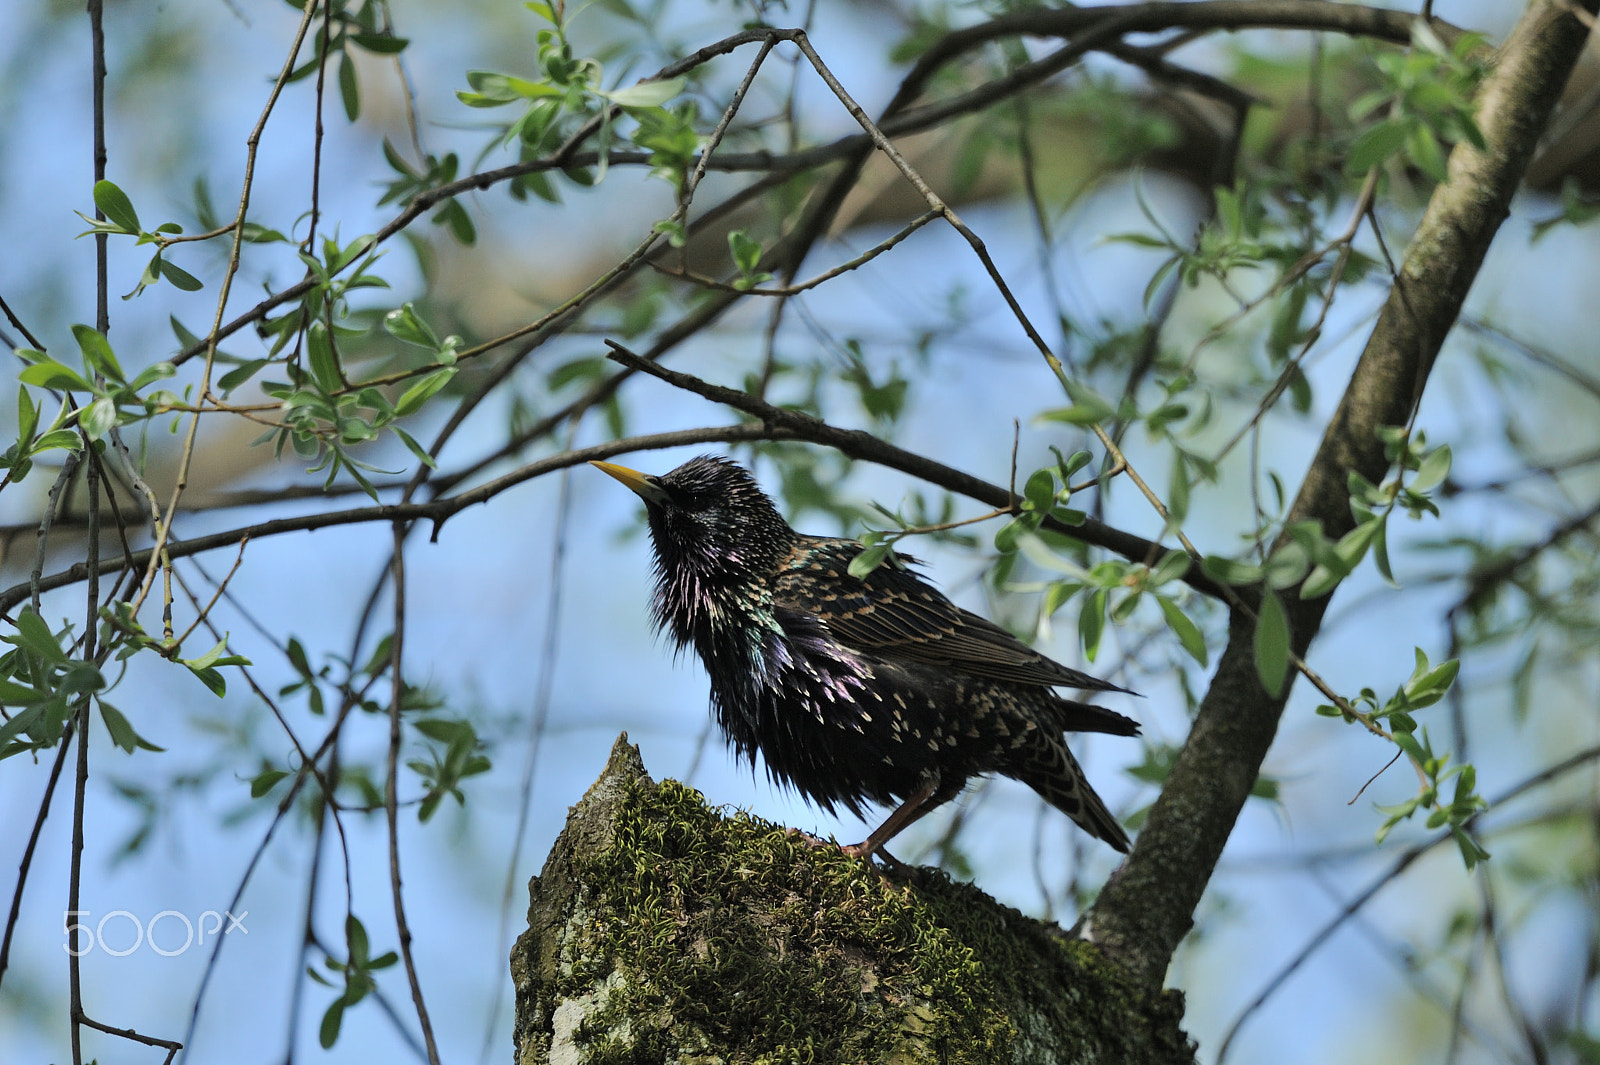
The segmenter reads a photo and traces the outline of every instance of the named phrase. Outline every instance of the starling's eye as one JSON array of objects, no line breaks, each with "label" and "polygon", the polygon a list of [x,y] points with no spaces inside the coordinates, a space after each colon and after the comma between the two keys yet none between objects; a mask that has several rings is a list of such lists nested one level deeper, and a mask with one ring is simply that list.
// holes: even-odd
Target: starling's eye
[{"label": "starling's eye", "polygon": [[662,484],[661,487],[674,507],[684,511],[694,511],[702,509],[707,505],[708,499],[703,493],[698,493],[679,485],[670,485]]}]

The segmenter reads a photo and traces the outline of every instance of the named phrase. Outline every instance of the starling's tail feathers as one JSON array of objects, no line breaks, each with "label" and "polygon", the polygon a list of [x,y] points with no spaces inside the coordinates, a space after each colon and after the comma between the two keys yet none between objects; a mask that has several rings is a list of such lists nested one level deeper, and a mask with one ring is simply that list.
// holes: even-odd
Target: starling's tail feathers
[{"label": "starling's tail feathers", "polygon": [[1125,736],[1137,736],[1140,732],[1140,725],[1133,719],[1100,706],[1057,697],[1053,700],[1051,708],[1057,722],[1065,732],[1094,732]]},{"label": "starling's tail feathers", "polygon": [[1125,831],[1089,784],[1081,768],[1063,742],[1032,744],[1026,751],[1024,760],[1015,775],[1090,834],[1122,853],[1127,853],[1131,845]]}]

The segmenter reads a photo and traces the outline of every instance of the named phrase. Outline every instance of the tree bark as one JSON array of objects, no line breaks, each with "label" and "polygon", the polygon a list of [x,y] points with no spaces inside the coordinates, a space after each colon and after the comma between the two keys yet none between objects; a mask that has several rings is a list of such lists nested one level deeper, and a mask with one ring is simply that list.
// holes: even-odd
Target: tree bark
[{"label": "tree bark", "polygon": [[1185,1065],[1193,1062],[1193,1046],[1181,1030],[1182,995],[1145,988],[1105,960],[1096,947],[998,904],[976,889],[924,868],[902,876],[881,873],[825,844],[738,813],[731,817],[707,808],[699,794],[675,781],[652,782],[624,733],[600,778],[575,808],[530,891],[529,927],[513,947],[515,1065],[690,1062],[1028,1063],[1092,1062]]},{"label": "tree bark", "polygon": [[[1460,309],[1587,37],[1586,25],[1568,9],[1534,0],[1499,54],[1479,93],[1478,121],[1487,145],[1481,152],[1463,141],[1449,156],[1449,181],[1436,187],[1368,343],[1296,498],[1287,523],[1317,520],[1328,537],[1336,540],[1354,525],[1349,505],[1348,474],[1356,470],[1375,484],[1383,480],[1389,465],[1375,430],[1407,423],[1420,398],[1437,354]],[[1126,863],[1112,876],[1078,931],[1151,985],[1161,981],[1261,767],[1288,695],[1274,699],[1259,683],[1253,656],[1254,620],[1235,609],[1229,642],[1183,749]],[[1284,596],[1295,649],[1302,657],[1319,628],[1330,597],[1301,601],[1291,588]],[[1584,9],[1593,13],[1596,0],[1583,0]]]}]

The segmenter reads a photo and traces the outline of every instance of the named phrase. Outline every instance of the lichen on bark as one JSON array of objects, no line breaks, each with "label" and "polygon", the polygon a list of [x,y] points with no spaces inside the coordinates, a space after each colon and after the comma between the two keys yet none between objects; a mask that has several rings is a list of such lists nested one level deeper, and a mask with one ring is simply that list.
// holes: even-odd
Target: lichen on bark
[{"label": "lichen on bark", "polygon": [[1181,995],[1146,990],[1084,942],[999,904],[975,888],[925,868],[899,878],[749,815],[712,810],[696,791],[674,781],[652,782],[624,734],[600,778],[576,807],[530,892],[529,925],[510,957],[517,999],[514,1035],[516,1065],[630,1065],[648,1063],[892,1062],[897,1063],[1193,1062],[1193,1047],[1179,1027]]}]

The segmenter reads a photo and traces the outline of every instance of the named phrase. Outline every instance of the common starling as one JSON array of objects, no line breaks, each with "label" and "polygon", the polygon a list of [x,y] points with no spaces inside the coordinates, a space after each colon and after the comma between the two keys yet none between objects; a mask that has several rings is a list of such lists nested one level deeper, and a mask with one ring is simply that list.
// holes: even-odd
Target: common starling
[{"label": "common starling", "polygon": [[759,750],[771,777],[831,812],[838,804],[860,816],[866,802],[899,806],[864,842],[843,848],[849,854],[869,857],[907,826],[959,794],[971,777],[994,772],[1021,780],[1095,837],[1124,853],[1130,848],[1126,834],[1091,787],[1063,739],[1065,730],[1137,735],[1138,724],[1118,713],[1057,695],[1054,687],[1115,691],[1127,690],[1061,665],[1019,642],[1004,629],[956,605],[897,561],[858,579],[847,568],[864,546],[855,540],[801,534],[793,530],[743,467],[719,457],[701,455],[658,478],[607,462],[591,463],[644,498],[655,555],[654,621],[680,648],[692,645],[709,673],[713,714],[737,754],[753,764]]}]

